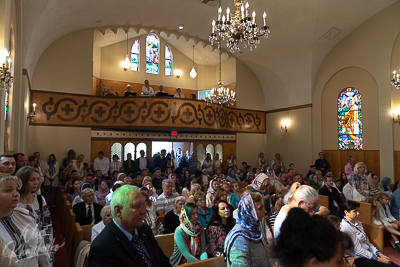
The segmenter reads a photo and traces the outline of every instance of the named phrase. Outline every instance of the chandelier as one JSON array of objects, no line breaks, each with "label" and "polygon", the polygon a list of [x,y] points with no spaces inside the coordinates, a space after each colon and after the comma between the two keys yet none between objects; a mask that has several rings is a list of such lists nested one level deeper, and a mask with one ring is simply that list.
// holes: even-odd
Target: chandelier
[{"label": "chandelier", "polygon": [[268,38],[268,34],[270,33],[270,28],[267,24],[266,19],[267,15],[264,11],[263,18],[263,27],[259,28],[256,23],[256,14],[254,10],[251,18],[249,15],[249,5],[248,1],[245,6],[242,0],[234,0],[236,8],[235,14],[231,14],[228,6],[226,12],[226,18],[222,13],[221,5],[218,10],[218,17],[217,21],[213,20],[212,25],[212,33],[208,36],[212,46],[216,41],[219,48],[221,41],[226,40],[227,42],[227,46],[233,54],[236,51],[240,51],[240,45],[243,43],[244,48],[250,47],[250,51],[257,48],[257,45],[260,44],[260,37]]},{"label": "chandelier", "polygon": [[391,81],[391,85],[393,86],[397,89],[399,89],[400,87],[400,75],[398,72],[397,75],[395,69],[393,72],[393,79]]},{"label": "chandelier", "polygon": [[229,91],[229,88],[225,88],[222,81],[221,76],[221,47],[219,47],[219,80],[216,87],[212,89],[210,93],[206,92],[205,103],[206,101],[207,105],[216,104],[222,105],[226,103],[229,105],[234,105],[234,104],[236,100],[235,96],[235,92],[231,91]]}]

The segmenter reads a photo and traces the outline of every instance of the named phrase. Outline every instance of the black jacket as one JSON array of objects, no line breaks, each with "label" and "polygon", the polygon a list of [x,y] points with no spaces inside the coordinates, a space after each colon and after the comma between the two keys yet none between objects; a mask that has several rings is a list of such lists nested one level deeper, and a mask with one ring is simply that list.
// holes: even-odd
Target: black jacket
[{"label": "black jacket", "polygon": [[164,234],[167,234],[174,233],[177,227],[180,225],[179,216],[176,215],[173,210],[167,213],[166,213],[164,221]]},{"label": "black jacket", "polygon": [[[76,215],[76,222],[79,222],[81,226],[82,225],[87,225],[86,214],[86,207],[85,202],[81,202],[79,203],[78,203],[73,206],[73,210]],[[100,212],[103,207],[103,206],[97,203],[93,203],[95,218],[95,224],[99,223],[102,220],[100,216]]]},{"label": "black jacket", "polygon": [[[112,219],[110,222],[96,238],[91,245],[88,262],[90,267],[109,267],[113,266],[124,267],[131,267],[136,266],[147,267],[145,262],[122,231],[118,227]],[[170,267],[169,259],[164,255],[155,238],[150,227],[143,223],[142,227],[138,228],[138,233],[144,244],[149,254],[153,266]]]},{"label": "black jacket", "polygon": [[329,197],[329,205],[328,209],[330,210],[330,214],[332,215],[336,215],[337,207],[333,204],[333,200],[335,200],[338,205],[339,206],[342,202],[342,200],[339,193],[337,189],[333,187],[331,188],[332,192],[324,185],[319,191],[319,195],[324,195]]}]

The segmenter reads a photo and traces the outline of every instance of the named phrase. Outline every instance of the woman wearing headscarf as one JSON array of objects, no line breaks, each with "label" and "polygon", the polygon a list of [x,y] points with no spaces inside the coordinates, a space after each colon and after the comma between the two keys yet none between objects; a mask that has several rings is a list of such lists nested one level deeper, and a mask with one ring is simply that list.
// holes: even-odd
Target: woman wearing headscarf
[{"label": "woman wearing headscarf", "polygon": [[274,170],[271,168],[267,168],[266,174],[270,179],[270,183],[271,185],[275,185],[275,184],[278,179],[278,178],[275,174]]},{"label": "woman wearing headscarf", "polygon": [[46,202],[47,200],[49,206],[55,207],[55,196],[57,191],[58,183],[58,176],[60,168],[59,164],[56,160],[56,158],[54,154],[50,154],[48,162],[46,162],[46,169],[44,173],[45,179],[44,184],[45,190],[45,194]]},{"label": "woman wearing headscarf", "polygon": [[371,190],[371,194],[375,196],[378,196],[379,194],[384,192],[384,190],[381,184],[380,185],[380,180],[378,176],[376,174],[372,173],[372,174],[368,176],[368,180]]},{"label": "woman wearing headscarf", "polygon": [[199,221],[198,220],[198,209],[196,205],[192,203],[187,203],[182,209],[179,216],[180,222],[180,226],[177,227],[175,231],[174,244],[174,251],[170,259],[171,266],[175,266],[187,263],[196,262],[199,260],[195,257],[200,257],[200,260],[204,260],[208,258],[206,251],[206,242],[204,230]]},{"label": "woman wearing headscarf", "polygon": [[211,209],[214,204],[214,200],[216,195],[216,191],[219,189],[220,185],[217,179],[215,178],[210,181],[209,187],[207,191],[206,200],[206,206]]},{"label": "woman wearing headscarf", "polygon": [[107,195],[108,195],[110,191],[109,190],[108,185],[106,180],[102,180],[99,185],[98,189],[95,193],[95,197],[96,196],[98,200],[105,200]]},{"label": "woman wearing headscarf", "polygon": [[358,162],[355,166],[354,169],[354,173],[352,178],[353,188],[354,186],[353,192],[354,200],[356,201],[360,201],[365,202],[368,200],[368,196],[370,193],[370,189],[366,174],[367,169],[366,165],[362,162]]},{"label": "woman wearing headscarf", "polygon": [[389,177],[386,177],[382,178],[381,184],[383,188],[384,193],[386,193],[390,196],[392,195],[392,191],[390,187],[390,185],[392,182],[390,178]]},{"label": "woman wearing headscarf", "polygon": [[226,179],[230,181],[231,183],[235,182],[239,182],[240,181],[237,177],[235,173],[235,172],[234,168],[229,168],[228,173],[228,175]]},{"label": "woman wearing headscarf", "polygon": [[309,177],[309,181],[308,185],[313,188],[318,192],[320,188],[321,188],[319,184],[318,177],[316,174],[311,174]]},{"label": "woman wearing headscarf", "polygon": [[238,207],[238,218],[234,227],[229,233],[225,239],[224,250],[225,259],[228,267],[233,266],[241,267],[270,266],[269,261],[268,250],[266,241],[260,229],[260,224],[264,217],[266,212],[262,196],[258,193],[247,193],[242,198]]},{"label": "woman wearing headscarf", "polygon": [[262,173],[260,173],[247,188],[251,190],[253,192],[257,192],[261,194],[263,196],[265,207],[265,208],[269,214],[270,212],[270,196],[267,189],[270,183],[270,179],[266,174]]},{"label": "woman wearing headscarf", "polygon": [[281,195],[281,191],[283,188],[288,189],[290,188],[290,186],[287,180],[288,180],[287,176],[283,173],[282,172],[277,181],[276,180],[275,187],[276,195]]}]

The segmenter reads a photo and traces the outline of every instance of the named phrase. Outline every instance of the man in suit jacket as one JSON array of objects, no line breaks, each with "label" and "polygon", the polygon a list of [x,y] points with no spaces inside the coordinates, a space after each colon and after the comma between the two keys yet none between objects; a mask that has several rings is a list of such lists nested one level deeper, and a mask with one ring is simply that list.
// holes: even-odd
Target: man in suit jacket
[{"label": "man in suit jacket", "polygon": [[93,189],[89,188],[85,188],[81,193],[83,202],[78,203],[73,206],[73,210],[76,215],[76,222],[78,222],[82,225],[87,225],[100,223],[101,219],[100,213],[103,206],[94,202],[95,198]]},{"label": "man in suit jacket", "polygon": [[161,266],[166,267],[170,267],[169,259],[164,255],[155,238],[150,227],[142,222],[146,212],[145,203],[146,199],[141,194],[136,186],[124,185],[114,192],[111,202],[111,211],[113,219],[111,221],[97,237],[92,243],[89,255],[89,267],[108,267],[112,266],[127,267],[137,266],[146,267],[156,267]]},{"label": "man in suit jacket", "polygon": [[342,202],[339,192],[336,188],[333,187],[333,178],[329,176],[324,176],[324,184],[325,184],[319,191],[319,195],[324,195],[329,197],[329,205],[328,209],[329,209],[331,215],[335,215],[337,210],[337,209]]}]

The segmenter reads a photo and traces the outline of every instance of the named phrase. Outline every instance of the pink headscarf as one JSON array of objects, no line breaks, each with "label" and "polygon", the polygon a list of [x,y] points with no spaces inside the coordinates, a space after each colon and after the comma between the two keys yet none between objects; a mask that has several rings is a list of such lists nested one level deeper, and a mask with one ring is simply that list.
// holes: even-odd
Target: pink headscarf
[{"label": "pink headscarf", "polygon": [[256,176],[256,177],[249,186],[250,187],[251,187],[255,190],[256,190],[261,193],[264,193],[266,189],[261,190],[261,187],[265,179],[269,179],[269,178],[266,174],[262,173]]}]

